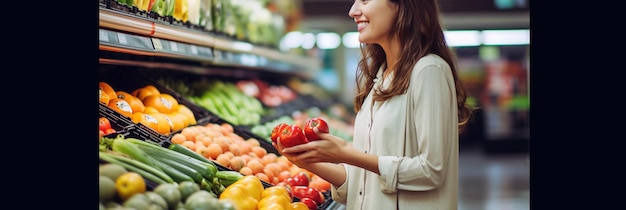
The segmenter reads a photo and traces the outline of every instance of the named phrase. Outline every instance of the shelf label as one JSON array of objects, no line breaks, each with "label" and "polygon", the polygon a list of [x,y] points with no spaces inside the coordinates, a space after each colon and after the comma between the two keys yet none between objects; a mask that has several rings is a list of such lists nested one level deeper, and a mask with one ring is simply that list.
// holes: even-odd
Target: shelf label
[{"label": "shelf label", "polygon": [[127,45],[128,43],[126,39],[126,38],[125,34],[121,33],[117,33],[118,41],[119,43],[123,45]]},{"label": "shelf label", "polygon": [[108,34],[107,31],[100,29],[99,32],[99,39],[100,41],[109,42]]},{"label": "shelf label", "polygon": [[211,48],[199,46],[196,46],[192,45],[192,47],[196,47],[197,49],[197,55],[210,58],[211,59],[215,58],[214,57],[213,52],[211,49]]},{"label": "shelf label", "polygon": [[191,45],[190,48],[191,54],[196,55],[198,55],[198,49],[195,45]]},{"label": "shelf label", "polygon": [[163,48],[162,44],[160,39],[154,38],[152,38],[152,42],[155,49],[158,50],[162,50]]},{"label": "shelf label", "polygon": [[177,45],[177,43],[175,42],[170,42],[170,46],[171,50],[175,52],[179,51]]}]

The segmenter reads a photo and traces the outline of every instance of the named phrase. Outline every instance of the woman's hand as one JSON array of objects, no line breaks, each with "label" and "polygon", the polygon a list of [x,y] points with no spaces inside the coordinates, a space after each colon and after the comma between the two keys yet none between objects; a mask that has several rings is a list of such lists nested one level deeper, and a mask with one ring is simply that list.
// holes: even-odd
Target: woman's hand
[{"label": "woman's hand", "polygon": [[278,140],[277,145],[273,144],[282,155],[298,166],[303,168],[307,168],[306,165],[319,162],[342,163],[348,153],[353,149],[348,142],[338,137],[328,133],[319,132],[317,128],[313,129],[321,139],[287,148],[284,148]]}]

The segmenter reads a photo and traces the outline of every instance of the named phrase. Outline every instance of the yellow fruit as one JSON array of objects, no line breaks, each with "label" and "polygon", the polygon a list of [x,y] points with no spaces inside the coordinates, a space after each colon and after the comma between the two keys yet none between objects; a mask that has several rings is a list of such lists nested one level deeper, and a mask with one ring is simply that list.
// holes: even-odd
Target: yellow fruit
[{"label": "yellow fruit", "polygon": [[121,175],[116,179],[115,184],[116,190],[119,198],[124,201],[136,194],[146,192],[146,185],[145,181],[142,176],[137,173],[133,172],[128,172]]},{"label": "yellow fruit", "polygon": [[298,202],[293,202],[292,204],[293,210],[309,210],[308,206],[302,202],[296,201]]}]

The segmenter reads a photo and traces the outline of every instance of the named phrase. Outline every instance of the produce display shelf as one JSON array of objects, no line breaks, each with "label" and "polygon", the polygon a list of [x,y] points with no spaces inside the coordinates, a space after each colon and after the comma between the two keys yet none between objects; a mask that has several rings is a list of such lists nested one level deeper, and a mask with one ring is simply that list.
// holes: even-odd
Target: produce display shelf
[{"label": "produce display shelf", "polygon": [[[127,13],[106,8],[99,7],[99,25],[101,29],[112,31],[123,36],[135,36],[151,38],[153,44],[154,50],[148,49],[143,49],[148,52],[159,51],[159,46],[168,46],[159,42],[175,42],[176,45],[190,45],[182,48],[201,47],[207,47],[213,49],[213,57],[208,57],[215,65],[239,65],[256,66],[262,68],[268,68],[280,72],[287,72],[295,74],[305,78],[312,78],[321,68],[321,61],[316,58],[307,57],[288,53],[284,53],[275,49],[256,45],[246,42],[218,36],[205,31],[198,31],[176,25],[169,24],[159,20],[134,15]],[[123,51],[129,46],[119,45],[111,45],[106,41],[102,40],[102,30],[101,32],[101,50],[112,50]],[[172,50],[165,50],[157,55],[170,56],[177,53],[184,58],[194,59],[194,53],[182,53],[177,50],[173,53]]]}]

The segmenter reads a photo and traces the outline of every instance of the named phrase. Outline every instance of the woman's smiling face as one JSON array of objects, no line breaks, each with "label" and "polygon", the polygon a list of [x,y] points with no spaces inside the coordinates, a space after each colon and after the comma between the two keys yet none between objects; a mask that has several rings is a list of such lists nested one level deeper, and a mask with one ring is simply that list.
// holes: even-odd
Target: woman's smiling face
[{"label": "woman's smiling face", "polygon": [[386,42],[391,34],[391,29],[398,14],[398,5],[389,1],[391,0],[355,0],[349,12],[349,16],[353,18],[357,24],[359,35],[359,40],[361,43],[374,44],[374,43],[379,44]]}]

